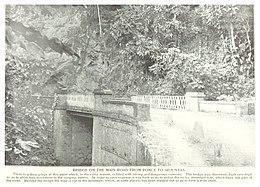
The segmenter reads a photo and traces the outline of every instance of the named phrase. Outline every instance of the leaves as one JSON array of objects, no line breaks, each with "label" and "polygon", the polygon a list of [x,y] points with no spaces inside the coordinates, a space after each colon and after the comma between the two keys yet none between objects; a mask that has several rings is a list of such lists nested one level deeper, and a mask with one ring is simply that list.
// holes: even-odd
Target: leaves
[{"label": "leaves", "polygon": [[5,86],[6,116],[10,117],[6,120],[6,155],[9,164],[51,165],[56,163],[53,153],[52,140],[52,132],[50,111],[29,100],[27,96],[32,93],[52,95],[56,93],[74,92],[79,93],[91,92],[99,86],[113,90],[118,95],[126,96],[133,92],[140,94],[181,95],[188,91],[204,91],[208,100],[238,100],[255,96],[254,61],[254,31],[253,6],[243,5],[105,5],[99,5],[99,14],[96,5],[60,5],[56,6],[6,5],[6,82]]},{"label": "leaves", "polygon": [[[113,64],[116,68],[106,79],[106,83],[118,93],[125,94],[131,90],[139,90],[139,94],[142,93],[149,94],[153,93],[160,94],[184,94],[187,87],[191,87],[193,90],[204,91],[208,99],[217,99],[219,95],[235,95],[233,99],[238,99],[244,97],[253,96],[254,84],[250,84],[248,81],[252,82],[254,78],[253,32],[253,15],[252,6],[230,5],[218,5],[176,6],[172,5],[168,6],[163,5],[157,6],[122,6],[112,24],[110,34],[114,38],[118,51],[118,55],[122,55],[120,61]],[[147,88],[153,84],[153,89]],[[245,79],[247,82],[240,82]],[[118,82],[112,84],[111,81]],[[240,89],[245,85],[244,89]]]}]

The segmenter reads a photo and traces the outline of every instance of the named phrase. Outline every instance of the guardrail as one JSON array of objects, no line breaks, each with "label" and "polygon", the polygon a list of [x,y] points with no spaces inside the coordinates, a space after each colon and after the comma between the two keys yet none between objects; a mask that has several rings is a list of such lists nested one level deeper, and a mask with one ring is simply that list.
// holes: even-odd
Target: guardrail
[{"label": "guardrail", "polygon": [[137,96],[133,96],[132,95],[131,100],[137,103],[139,103],[150,104],[151,108],[155,108],[170,109],[185,109],[186,107],[186,101],[185,96],[169,96],[151,95],[141,95]]}]

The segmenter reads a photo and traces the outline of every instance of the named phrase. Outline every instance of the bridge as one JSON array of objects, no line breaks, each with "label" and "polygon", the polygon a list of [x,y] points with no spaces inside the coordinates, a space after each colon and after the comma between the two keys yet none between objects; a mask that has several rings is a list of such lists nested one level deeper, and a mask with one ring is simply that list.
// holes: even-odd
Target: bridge
[{"label": "bridge", "polygon": [[[116,98],[110,90],[96,89],[93,94],[83,95],[58,95],[54,112],[54,139],[55,153],[61,164],[66,166],[70,165],[75,166],[138,166],[161,165],[178,165],[178,161],[183,164],[184,163],[182,158],[189,159],[182,155],[181,156],[185,142],[180,145],[173,145],[186,137],[181,134],[180,129],[188,125],[188,129],[196,129],[201,128],[200,123],[204,121],[208,123],[208,117],[198,111],[219,112],[228,112],[232,114],[245,114],[250,112],[249,103],[229,102],[216,102],[204,101],[204,93],[190,92],[183,96],[153,96],[137,95],[127,99],[120,98]],[[149,146],[140,139],[139,135],[143,128],[151,130],[149,133],[166,129],[163,133],[173,140],[169,148],[163,152],[161,150],[164,145],[158,144],[155,152],[154,145]],[[171,123],[171,121],[177,122],[182,125],[175,129],[170,126],[162,126],[162,123]],[[200,159],[196,160],[194,155],[194,159],[190,161],[190,165],[202,166],[203,163]],[[158,157],[164,157],[160,160],[165,160],[166,155],[170,156],[171,163],[160,163]],[[203,132],[196,132],[191,136],[194,138],[204,138]],[[187,147],[188,152],[195,155],[194,150],[190,150],[188,144]],[[175,154],[175,159],[171,150],[174,148]],[[161,109],[165,109],[159,115]],[[216,117],[212,117],[213,122]]]},{"label": "bridge", "polygon": [[114,97],[111,91],[107,90],[95,90],[93,95],[59,95],[57,105],[54,112],[54,135],[55,153],[62,165],[70,165],[77,166],[81,165],[88,166],[102,166],[133,165],[151,165],[151,159],[148,151],[142,143],[138,141],[137,135],[138,133],[138,122],[150,120],[150,107],[148,104],[138,103],[124,99],[118,99]]}]

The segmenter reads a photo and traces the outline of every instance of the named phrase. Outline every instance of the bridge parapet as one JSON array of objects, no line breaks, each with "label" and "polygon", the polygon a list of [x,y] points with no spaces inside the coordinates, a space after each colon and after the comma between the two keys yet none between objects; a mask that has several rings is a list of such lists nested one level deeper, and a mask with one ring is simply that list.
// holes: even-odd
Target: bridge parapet
[{"label": "bridge parapet", "polygon": [[133,102],[140,103],[148,104],[153,108],[172,109],[185,109],[186,107],[186,100],[185,96],[169,96],[151,95],[140,95],[136,96],[132,96],[131,99]]},{"label": "bridge parapet", "polygon": [[77,94],[59,95],[60,100],[59,101],[59,105],[62,105],[68,108],[75,108],[75,110],[82,109],[93,109],[93,111],[106,112],[113,113],[121,115],[125,115],[133,117],[140,121],[145,121],[150,120],[150,109],[149,105],[146,104],[148,103],[141,103],[125,99],[119,98],[115,98],[110,90],[103,90],[99,89],[94,91],[94,94]]},{"label": "bridge parapet", "polygon": [[109,110],[110,112],[114,112],[114,113],[126,115],[136,118],[136,120],[141,121],[149,121],[150,119],[150,106],[146,104],[133,102],[134,101],[123,100],[119,100],[115,99],[113,100],[109,100],[103,101],[103,107],[105,110]]},{"label": "bridge parapet", "polygon": [[67,101],[67,105],[70,106],[81,107],[85,108],[89,108],[93,109],[94,107],[95,97],[94,99],[94,94],[78,94],[80,95],[69,94],[66,99]]}]

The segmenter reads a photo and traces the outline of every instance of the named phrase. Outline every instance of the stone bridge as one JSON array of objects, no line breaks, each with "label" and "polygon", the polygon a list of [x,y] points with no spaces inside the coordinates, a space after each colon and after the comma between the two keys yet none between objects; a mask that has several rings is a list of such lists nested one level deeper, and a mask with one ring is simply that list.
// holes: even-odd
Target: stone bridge
[{"label": "stone bridge", "polygon": [[[204,101],[204,94],[196,92],[189,92],[182,96],[140,96],[133,96],[129,99],[115,98],[111,91],[99,89],[92,94],[86,95],[59,95],[57,104],[54,111],[54,137],[55,153],[61,164],[67,166],[139,166],[160,165],[158,156],[168,154],[171,149],[175,149],[176,158],[170,157],[171,164],[175,165],[179,154],[179,158],[183,157],[182,153],[185,143],[181,143],[178,150],[178,142],[184,138],[176,133],[188,125],[187,129],[193,129],[186,131],[194,137],[204,138],[203,131],[198,133],[194,131],[195,127],[200,126],[202,130],[202,123],[207,124],[203,126],[207,131],[211,131],[215,132],[219,125],[215,125],[215,120],[214,113],[221,114],[236,115],[237,118],[243,115],[249,115],[254,113],[254,103],[244,102]],[[172,131],[172,135],[168,133],[168,139],[176,138],[172,143],[166,146],[165,152],[160,151],[163,147],[155,142],[152,146],[141,138],[149,128],[152,134],[166,128],[164,134]],[[163,115],[159,115],[157,122],[154,118],[158,115],[158,111],[163,109]],[[205,115],[213,115],[212,120],[204,120]],[[178,125],[166,127],[165,124],[174,124],[182,124],[177,128]],[[150,111],[154,120],[151,121]],[[158,140],[166,136],[162,135]],[[210,126],[215,127],[209,130]],[[197,120],[192,120],[195,116]],[[207,114],[205,112],[213,113]],[[147,137],[151,136],[147,134]]]},{"label": "stone bridge", "polygon": [[61,165],[86,166],[132,166],[151,165],[151,155],[147,149],[138,139],[138,122],[150,120],[150,104],[138,103],[125,99],[116,99],[113,95],[111,91],[98,89],[91,95],[59,95],[57,104],[54,111],[54,137],[55,153],[61,164]]}]

